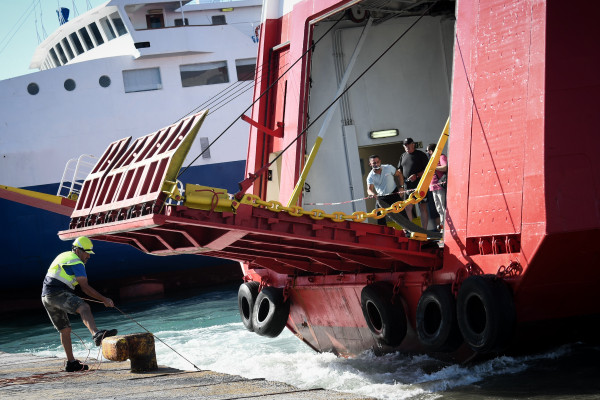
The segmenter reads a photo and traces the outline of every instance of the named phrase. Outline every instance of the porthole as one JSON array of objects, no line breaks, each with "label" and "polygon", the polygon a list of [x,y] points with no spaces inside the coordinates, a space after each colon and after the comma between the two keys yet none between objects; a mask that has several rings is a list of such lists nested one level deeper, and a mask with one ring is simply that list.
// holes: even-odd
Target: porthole
[{"label": "porthole", "polygon": [[68,91],[72,91],[75,89],[76,85],[75,81],[72,79],[66,79],[64,83],[64,88]]},{"label": "porthole", "polygon": [[30,83],[27,87],[28,94],[35,95],[39,93],[39,86],[35,83]]},{"label": "porthole", "polygon": [[99,78],[99,84],[100,86],[105,88],[109,86],[110,86],[111,82],[110,76],[104,75]]}]

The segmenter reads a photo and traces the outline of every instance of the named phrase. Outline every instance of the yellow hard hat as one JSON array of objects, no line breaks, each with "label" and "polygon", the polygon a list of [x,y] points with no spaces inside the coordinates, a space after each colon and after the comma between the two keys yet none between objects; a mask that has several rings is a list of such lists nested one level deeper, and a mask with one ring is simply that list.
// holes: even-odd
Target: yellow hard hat
[{"label": "yellow hard hat", "polygon": [[76,238],[74,242],[73,243],[73,247],[77,247],[81,249],[89,254],[96,254],[91,250],[93,250],[93,246],[92,241],[88,238],[84,236],[79,236],[81,237]]}]

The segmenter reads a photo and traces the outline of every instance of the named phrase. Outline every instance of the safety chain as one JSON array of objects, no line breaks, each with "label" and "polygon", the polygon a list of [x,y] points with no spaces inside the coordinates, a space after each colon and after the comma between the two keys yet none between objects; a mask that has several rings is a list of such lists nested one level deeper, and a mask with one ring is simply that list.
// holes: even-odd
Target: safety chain
[{"label": "safety chain", "polygon": [[[321,220],[327,218],[335,222],[353,221],[358,222],[362,222],[369,218],[373,218],[378,220],[385,217],[389,213],[399,213],[403,211],[408,204],[417,204],[423,199],[417,196],[412,192],[407,200],[395,202],[386,208],[379,208],[375,209],[369,213],[362,211],[357,211],[349,214],[339,211],[328,214],[323,210],[317,209],[305,210],[300,206],[293,206],[287,207],[277,201],[264,201],[259,196],[251,194],[245,194],[240,203],[252,205],[254,207],[261,207],[274,212],[279,212],[286,211],[289,215],[298,217],[306,214],[315,220]],[[232,203],[236,209],[239,203]]]},{"label": "safety chain", "polygon": [[496,275],[500,278],[511,277],[520,276],[523,270],[523,269],[519,262],[517,261],[511,261],[508,266],[503,266],[505,265],[500,266],[498,270]]}]

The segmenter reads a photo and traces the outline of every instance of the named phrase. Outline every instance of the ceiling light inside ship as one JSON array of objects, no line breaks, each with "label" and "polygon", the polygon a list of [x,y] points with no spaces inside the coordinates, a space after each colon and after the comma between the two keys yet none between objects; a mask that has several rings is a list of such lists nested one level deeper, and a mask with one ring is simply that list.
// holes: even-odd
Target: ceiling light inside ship
[{"label": "ceiling light inside ship", "polygon": [[399,133],[397,129],[390,129],[386,130],[372,131],[369,134],[370,138],[375,139],[385,138],[390,137],[398,136]]}]

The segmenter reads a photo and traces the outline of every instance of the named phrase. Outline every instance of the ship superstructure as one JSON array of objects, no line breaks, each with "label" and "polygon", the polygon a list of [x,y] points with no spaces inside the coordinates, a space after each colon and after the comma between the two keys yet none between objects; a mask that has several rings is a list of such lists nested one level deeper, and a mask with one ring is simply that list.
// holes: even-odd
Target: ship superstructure
[{"label": "ship superstructure", "polygon": [[[204,153],[197,159],[190,158],[187,163],[190,179],[233,187],[243,176],[247,149],[248,125],[241,121],[230,127],[223,140],[212,143],[251,103],[262,2],[255,0],[211,2],[114,0],[105,3],[61,25],[37,47],[30,66],[40,71],[0,81],[0,184],[75,199],[85,178],[109,143],[127,135],[139,136],[174,122],[203,106],[211,109],[203,132],[191,146],[193,154]],[[11,278],[2,284],[14,288],[14,282],[20,282],[17,289],[30,287],[37,291],[53,254],[66,246],[55,235],[69,221],[63,216],[0,199],[0,220],[3,226],[0,247],[7,256],[2,262],[3,270],[11,271]],[[106,253],[114,255],[105,259],[98,257],[90,267],[92,276],[97,280],[106,279],[118,271],[121,278],[127,280],[167,270],[199,270],[202,265],[221,265],[224,261],[208,258],[204,261],[184,257],[175,261],[147,256],[123,246],[104,245]],[[24,235],[37,245],[35,253],[22,244]],[[230,262],[229,272],[224,272],[223,279],[232,279]]]}]

